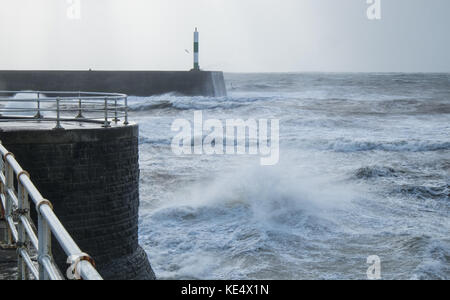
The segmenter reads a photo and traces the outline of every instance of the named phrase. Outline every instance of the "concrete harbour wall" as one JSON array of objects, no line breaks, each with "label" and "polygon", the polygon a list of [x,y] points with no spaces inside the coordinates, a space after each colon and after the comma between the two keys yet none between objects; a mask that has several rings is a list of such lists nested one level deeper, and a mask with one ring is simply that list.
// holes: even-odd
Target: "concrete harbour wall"
[{"label": "concrete harbour wall", "polygon": [[148,96],[159,95],[169,93],[176,93],[189,96],[200,96],[219,97],[226,96],[226,88],[223,73],[219,72],[195,71],[87,71],[0,71],[0,90],[22,91],[27,90],[56,91],[73,91],[96,92],[122,93],[134,96]]}]

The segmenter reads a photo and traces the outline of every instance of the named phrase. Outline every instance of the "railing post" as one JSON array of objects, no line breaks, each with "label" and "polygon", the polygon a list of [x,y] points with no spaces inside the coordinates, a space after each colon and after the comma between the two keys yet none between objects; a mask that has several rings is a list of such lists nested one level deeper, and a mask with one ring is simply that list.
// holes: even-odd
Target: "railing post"
[{"label": "railing post", "polygon": [[40,110],[41,110],[40,95],[39,91],[37,94],[37,112],[35,116],[36,119],[41,119],[42,117]]},{"label": "railing post", "polygon": [[128,125],[129,124],[128,119],[128,97],[125,97],[125,118],[124,125]]},{"label": "railing post", "polygon": [[118,112],[117,101],[117,97],[114,101],[115,109],[115,116],[114,121],[117,126],[118,120],[119,122],[118,116]]},{"label": "railing post", "polygon": [[60,99],[58,98],[56,99],[57,107],[57,114],[56,123],[57,123],[55,128],[53,129],[60,130],[58,129],[63,129],[62,125],[61,127],[60,118]]},{"label": "railing post", "polygon": [[49,258],[51,260],[52,256],[51,251],[51,233],[50,228],[46,219],[42,215],[40,211],[40,206],[37,207],[38,213],[37,211],[38,217],[38,239],[39,247],[38,251],[39,273],[39,280],[49,280],[49,277],[45,269],[43,261],[45,258]]},{"label": "railing post", "polygon": [[82,114],[82,105],[81,92],[79,92],[78,103],[78,116],[77,114],[76,119],[80,119],[84,118]]},{"label": "railing post", "polygon": [[106,128],[110,127],[110,125],[108,121],[108,100],[106,97],[104,100],[104,116],[105,120],[104,121],[104,125],[102,127]]},{"label": "railing post", "polygon": [[[28,253],[29,238],[27,234],[23,223],[19,217],[18,224],[18,280],[29,280],[29,273],[24,259],[21,254],[20,250],[22,249]],[[28,194],[23,185],[20,181],[20,176],[24,175],[28,176],[27,174],[23,173],[18,176],[18,212],[19,216],[25,216],[29,221],[30,217],[29,212],[29,207]]]},{"label": "railing post", "polygon": [[[3,203],[3,200],[0,199],[0,222],[2,221],[5,223],[3,228],[2,226],[0,229],[2,232],[1,231],[0,235],[2,238],[2,240],[0,240],[0,244],[6,244],[7,242],[7,236],[8,232],[6,220],[5,215],[5,209],[6,203]],[[6,200],[5,185],[4,187],[3,181],[0,181],[0,193],[4,198],[6,202]],[[0,157],[0,170],[1,174],[5,175],[5,173],[3,157]]]},{"label": "railing post", "polygon": [[[13,189],[14,187],[14,171],[13,169],[8,162],[6,156],[5,161],[5,177],[6,185],[5,194],[6,192],[5,203],[6,207],[5,208],[5,218],[7,224],[8,220],[11,216],[12,218],[13,208],[13,200],[10,196],[8,191]],[[13,245],[13,241],[11,229],[8,225],[7,243],[8,247]]]}]

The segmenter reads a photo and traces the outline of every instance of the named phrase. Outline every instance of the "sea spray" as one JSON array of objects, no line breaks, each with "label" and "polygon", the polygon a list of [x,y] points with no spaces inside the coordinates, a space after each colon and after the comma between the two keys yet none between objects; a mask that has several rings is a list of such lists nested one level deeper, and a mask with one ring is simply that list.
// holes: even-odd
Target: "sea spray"
[{"label": "sea spray", "polygon": [[[448,177],[450,106],[449,74],[326,74],[227,74],[227,82],[234,88],[225,98],[189,97],[174,95],[131,99],[133,118],[140,123],[141,205],[140,236],[160,278],[179,279],[367,279],[368,257],[380,257],[382,279],[448,279],[449,224]],[[173,134],[169,129],[175,118],[192,118],[193,111],[201,109],[207,119],[280,118],[280,164],[263,169],[255,156],[174,156],[169,145]],[[138,108],[161,103],[161,107]]]}]

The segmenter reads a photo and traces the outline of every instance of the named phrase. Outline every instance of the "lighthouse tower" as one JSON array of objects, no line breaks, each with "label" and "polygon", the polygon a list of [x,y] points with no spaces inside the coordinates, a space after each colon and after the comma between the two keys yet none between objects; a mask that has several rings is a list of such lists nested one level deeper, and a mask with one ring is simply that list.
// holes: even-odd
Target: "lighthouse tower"
[{"label": "lighthouse tower", "polygon": [[196,27],[194,34],[194,69],[192,70],[199,71],[200,71],[199,58],[199,33]]}]

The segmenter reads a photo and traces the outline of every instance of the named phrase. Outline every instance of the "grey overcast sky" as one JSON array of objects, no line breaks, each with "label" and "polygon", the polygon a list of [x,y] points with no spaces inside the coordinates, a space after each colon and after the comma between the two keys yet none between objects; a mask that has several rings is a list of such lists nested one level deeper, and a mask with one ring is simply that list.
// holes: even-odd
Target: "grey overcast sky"
[{"label": "grey overcast sky", "polygon": [[68,18],[69,0],[0,0],[0,69],[77,69],[184,70],[192,67],[192,57],[185,50],[192,52],[193,29],[198,26],[200,32],[201,68],[237,72],[291,72],[314,71],[362,72],[450,72],[450,0],[381,0],[382,18],[378,21],[369,21],[365,12],[369,6],[365,0],[81,0],[81,18],[77,20]]}]

